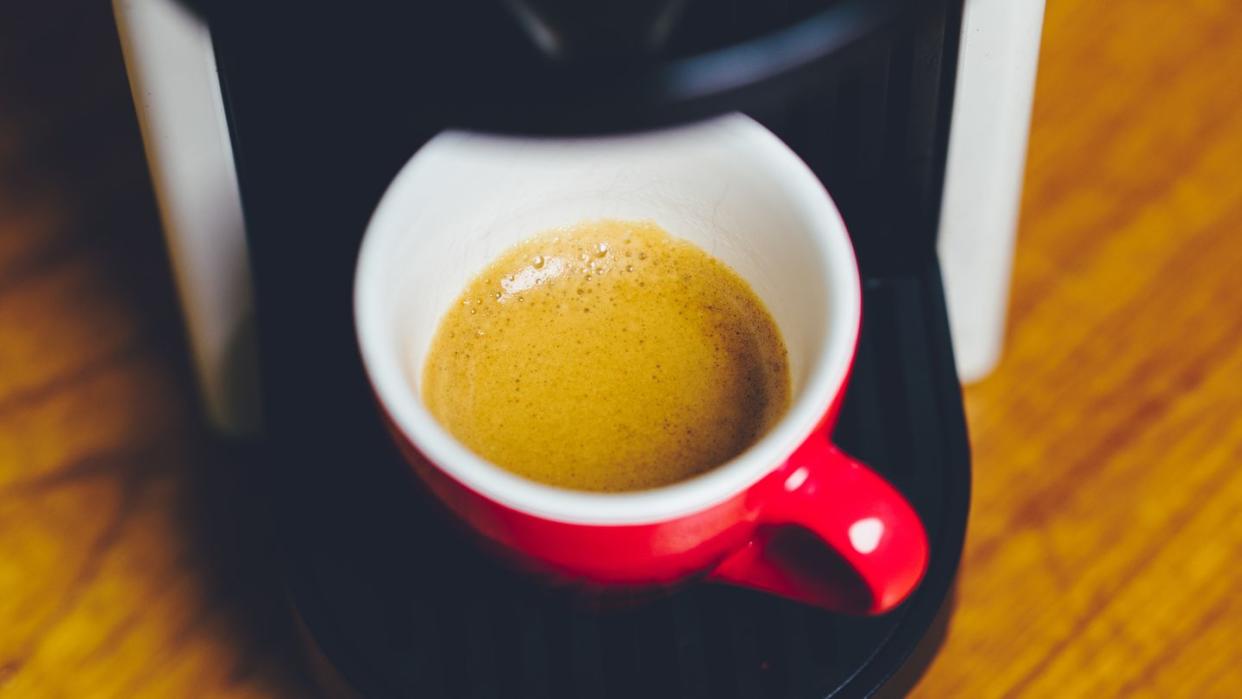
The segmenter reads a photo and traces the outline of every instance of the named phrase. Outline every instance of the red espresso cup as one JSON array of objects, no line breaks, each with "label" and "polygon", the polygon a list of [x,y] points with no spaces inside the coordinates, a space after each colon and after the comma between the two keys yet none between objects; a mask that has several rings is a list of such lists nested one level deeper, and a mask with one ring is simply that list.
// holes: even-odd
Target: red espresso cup
[{"label": "red espresso cup", "polygon": [[[823,185],[789,148],[757,122],[737,114],[683,127],[631,135],[584,139],[535,139],[460,132],[443,132],[421,148],[392,182],[369,224],[359,255],[355,284],[355,316],[361,352],[368,377],[398,445],[428,489],[468,526],[528,569],[596,587],[664,586],[699,577],[753,588],[845,613],[882,613],[901,603],[917,587],[929,557],[923,525],[905,498],[872,470],[833,447],[829,440],[853,360],[861,313],[858,269],[844,224]],[[747,280],[775,318],[788,349],[793,392],[789,413],[753,446],[726,464],[682,482],[641,492],[597,493],[547,486],[509,472],[474,454],[439,425],[420,400],[421,368],[443,313],[474,276],[509,247],[538,232],[597,219],[650,220],[719,258]]]}]

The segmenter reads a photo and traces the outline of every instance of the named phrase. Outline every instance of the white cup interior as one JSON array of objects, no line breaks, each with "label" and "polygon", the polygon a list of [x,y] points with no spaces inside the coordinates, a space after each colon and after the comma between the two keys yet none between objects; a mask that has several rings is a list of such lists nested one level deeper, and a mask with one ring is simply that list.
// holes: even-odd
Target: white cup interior
[{"label": "white cup interior", "polygon": [[[356,324],[365,367],[379,397],[399,429],[433,462],[463,484],[510,507],[556,520],[599,524],[644,523],[683,515],[706,508],[740,491],[781,463],[813,429],[846,376],[857,335],[860,305],[857,269],[843,222],[820,182],[786,145],[751,118],[735,114],[692,125],[631,135],[586,139],[535,139],[448,131],[429,141],[396,177],[371,220],[360,252],[355,283]],[[597,219],[650,220],[719,258],[746,279],[776,319],[789,352],[793,401],[788,415],[755,445],[729,463],[687,481],[647,491],[604,495],[537,484],[484,461],[447,433],[421,404],[421,369],[439,320],[472,278],[509,247],[539,232]]]}]

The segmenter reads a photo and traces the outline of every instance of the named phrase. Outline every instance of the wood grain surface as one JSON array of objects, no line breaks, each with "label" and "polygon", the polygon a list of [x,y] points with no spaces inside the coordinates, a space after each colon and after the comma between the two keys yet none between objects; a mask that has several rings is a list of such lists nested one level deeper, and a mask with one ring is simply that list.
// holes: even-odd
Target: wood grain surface
[{"label": "wood grain surface", "polygon": [[[1242,690],[1242,5],[1234,0],[1051,1],[1046,24],[1005,356],[995,375],[965,391],[976,467],[973,511],[955,606],[940,653],[913,692],[918,697],[1238,697]],[[0,697],[311,697],[275,580],[261,510],[247,494],[254,467],[241,450],[224,448],[204,435],[116,37],[106,3],[33,2],[0,4]]]}]

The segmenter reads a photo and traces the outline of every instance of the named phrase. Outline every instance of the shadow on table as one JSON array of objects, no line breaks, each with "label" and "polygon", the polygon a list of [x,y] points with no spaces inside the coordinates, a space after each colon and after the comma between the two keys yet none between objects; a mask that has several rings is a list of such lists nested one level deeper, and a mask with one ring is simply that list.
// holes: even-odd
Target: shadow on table
[{"label": "shadow on table", "polygon": [[252,446],[222,441],[206,433],[199,412],[186,406],[194,401],[189,358],[110,3],[50,2],[18,3],[0,19],[0,66],[17,68],[0,73],[0,187],[7,200],[19,201],[42,218],[40,237],[33,235],[28,252],[7,270],[6,283],[18,283],[68,259],[85,259],[105,270],[108,294],[115,292],[137,320],[136,339],[144,361],[169,380],[169,395],[148,396],[162,407],[167,418],[134,431],[152,442],[135,448],[152,450],[155,458],[123,464],[137,480],[157,472],[177,480],[171,519],[192,555],[206,595],[202,610],[214,622],[221,622],[240,662],[231,669],[233,679],[251,678],[281,696],[314,697],[298,654],[297,631],[283,595],[271,531],[257,481],[260,469]]},{"label": "shadow on table", "polygon": [[236,671],[239,678],[254,672],[297,697],[314,697],[300,633],[282,584],[281,555],[274,539],[275,526],[265,499],[256,446],[202,436],[202,457],[190,468],[184,493],[183,521],[190,546],[203,561],[204,583],[211,598],[208,603],[228,620],[242,663]]}]

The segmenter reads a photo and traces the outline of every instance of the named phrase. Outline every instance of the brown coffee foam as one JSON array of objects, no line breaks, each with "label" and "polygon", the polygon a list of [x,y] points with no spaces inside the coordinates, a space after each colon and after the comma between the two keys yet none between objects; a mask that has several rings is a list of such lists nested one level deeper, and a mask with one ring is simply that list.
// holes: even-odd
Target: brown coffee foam
[{"label": "brown coffee foam", "polygon": [[724,463],[749,447],[786,412],[791,395],[787,355],[777,325],[748,284],[728,267],[691,243],[672,237],[652,222],[597,221],[537,235],[505,252],[472,281],[441,320],[422,372],[422,397],[433,415],[459,440],[486,459],[516,473],[547,484],[592,491],[642,490],[679,481]]}]

